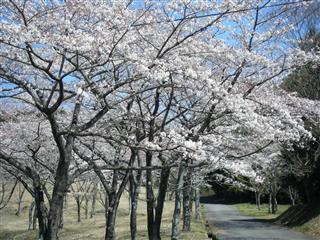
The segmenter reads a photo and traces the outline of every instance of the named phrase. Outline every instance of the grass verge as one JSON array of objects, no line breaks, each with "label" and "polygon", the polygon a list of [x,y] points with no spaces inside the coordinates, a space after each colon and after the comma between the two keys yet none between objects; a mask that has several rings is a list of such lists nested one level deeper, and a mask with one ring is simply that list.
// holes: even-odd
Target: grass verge
[{"label": "grass verge", "polygon": [[292,228],[295,230],[309,235],[312,236],[318,240],[320,240],[320,216],[318,216],[310,220],[304,224],[300,226]]},{"label": "grass verge", "polygon": [[261,219],[267,219],[265,220],[272,219],[273,219],[277,217],[289,208],[289,205],[278,205],[278,210],[276,214],[272,214],[268,212],[268,204],[262,204],[260,208],[260,210],[258,210],[256,205],[255,204],[245,203],[239,203],[241,204],[236,204],[234,205],[238,211],[246,215]]},{"label": "grass verge", "polygon": [[[236,204],[234,205],[238,211],[246,215],[261,219],[271,220],[276,218],[281,214],[286,211],[289,207],[289,205],[279,205],[279,209],[277,213],[275,214],[269,214],[268,211],[268,205],[266,204],[262,204],[260,212],[257,208],[256,205],[247,203],[242,203],[240,204]],[[318,217],[313,218],[307,222],[300,226],[292,227],[293,230],[309,235],[314,237],[315,239],[320,240],[320,216],[316,216]]]}]

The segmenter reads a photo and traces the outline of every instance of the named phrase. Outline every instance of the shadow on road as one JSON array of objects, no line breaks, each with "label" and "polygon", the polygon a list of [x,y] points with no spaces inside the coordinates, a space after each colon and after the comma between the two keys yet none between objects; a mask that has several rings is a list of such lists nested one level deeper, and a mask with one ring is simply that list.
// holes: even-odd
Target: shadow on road
[{"label": "shadow on road", "polygon": [[258,222],[265,223],[271,223],[275,220],[273,219],[259,219],[253,218],[250,218],[246,219],[234,219],[230,221],[245,222],[249,222],[260,223]]},{"label": "shadow on road", "polygon": [[200,202],[203,204],[221,204],[230,205],[242,202],[235,199],[227,199],[219,197],[215,196],[217,195],[212,195],[210,196],[201,196],[200,198]]},{"label": "shadow on road", "polygon": [[220,204],[225,203],[225,200],[220,198],[218,198],[214,195],[210,195],[212,196],[201,196],[200,198],[200,202],[204,204]]},{"label": "shadow on road", "polygon": [[220,220],[216,219],[214,224],[217,228],[228,229],[240,229],[238,228],[247,229],[253,229],[264,228],[274,226],[269,220],[257,219],[252,218],[242,219],[231,219],[233,218],[225,220]]}]

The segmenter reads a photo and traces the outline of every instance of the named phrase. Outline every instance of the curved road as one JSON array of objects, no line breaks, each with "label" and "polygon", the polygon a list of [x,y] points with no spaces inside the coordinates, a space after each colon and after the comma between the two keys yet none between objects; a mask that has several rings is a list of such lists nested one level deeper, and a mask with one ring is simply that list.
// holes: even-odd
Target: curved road
[{"label": "curved road", "polygon": [[264,222],[254,218],[243,215],[236,210],[233,206],[220,204],[205,204],[205,210],[206,218],[210,225],[213,225],[218,228],[218,234],[217,236],[219,240],[286,240],[313,240],[313,238],[304,235],[276,225],[270,223]]}]

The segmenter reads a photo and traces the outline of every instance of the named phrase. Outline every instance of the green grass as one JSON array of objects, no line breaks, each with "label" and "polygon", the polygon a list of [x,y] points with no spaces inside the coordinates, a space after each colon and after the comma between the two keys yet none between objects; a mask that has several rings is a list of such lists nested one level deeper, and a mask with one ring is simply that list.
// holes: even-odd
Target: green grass
[{"label": "green grass", "polygon": [[289,205],[278,205],[278,210],[276,214],[272,214],[268,213],[268,204],[262,204],[260,209],[259,211],[257,207],[255,204],[245,203],[239,203],[241,204],[236,204],[234,205],[238,211],[246,215],[254,217],[261,219],[271,219],[275,218],[281,214],[288,209]]},{"label": "green grass", "polygon": [[314,237],[319,240],[320,240],[320,216],[318,216],[314,218],[307,222],[301,226],[295,227],[293,229],[300,232],[310,235]]},{"label": "green grass", "polygon": [[[95,240],[104,239],[105,231],[104,209],[101,204],[97,203],[96,210],[96,216],[92,219],[84,219],[84,214],[83,214],[81,223],[77,223],[76,205],[73,197],[70,195],[68,198],[68,205],[64,212],[64,227],[59,233],[60,240],[85,240],[90,239]],[[28,208],[31,201],[31,196],[26,194],[24,198],[23,207],[21,216],[16,216],[15,213],[16,208],[15,197],[12,199],[8,206],[0,211],[0,240],[32,240],[37,239],[37,231],[28,231]],[[129,219],[128,200],[127,194],[124,194],[121,200],[118,212],[116,224],[116,233],[117,239],[122,240],[130,239]],[[171,222],[174,205],[174,201],[165,201],[162,225],[162,239],[169,240],[171,233]],[[138,224],[137,228],[138,232],[138,239],[147,239],[147,226],[146,205],[146,201],[139,201],[138,206]],[[193,221],[191,226],[192,230],[191,232],[181,232],[181,239],[189,240],[200,239],[204,239],[206,235],[206,230],[203,222],[198,223]],[[144,197],[143,190],[140,198]],[[181,220],[180,225],[183,224]],[[82,213],[84,213],[83,208]]]}]

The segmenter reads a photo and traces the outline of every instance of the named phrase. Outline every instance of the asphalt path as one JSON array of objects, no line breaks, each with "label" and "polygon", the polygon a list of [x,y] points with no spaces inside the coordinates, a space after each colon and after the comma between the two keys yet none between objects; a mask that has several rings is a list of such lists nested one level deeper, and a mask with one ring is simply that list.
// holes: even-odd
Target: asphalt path
[{"label": "asphalt path", "polygon": [[218,230],[217,236],[219,240],[314,240],[313,238],[306,236],[302,234],[283,227],[278,226],[274,224],[244,215],[237,211],[234,207],[230,205],[218,204],[205,204],[205,209],[206,219],[210,225],[214,225]]}]

